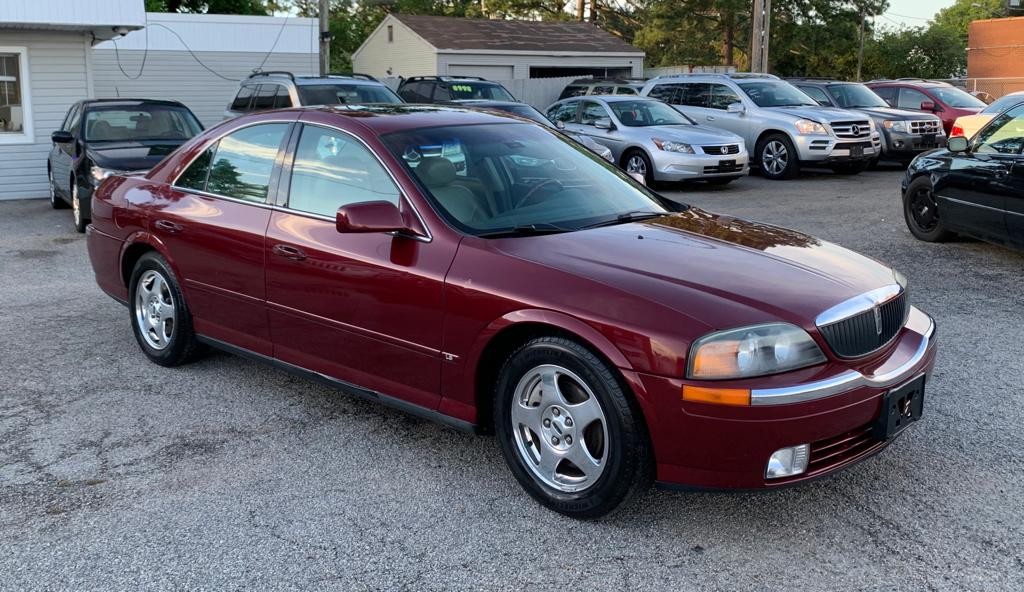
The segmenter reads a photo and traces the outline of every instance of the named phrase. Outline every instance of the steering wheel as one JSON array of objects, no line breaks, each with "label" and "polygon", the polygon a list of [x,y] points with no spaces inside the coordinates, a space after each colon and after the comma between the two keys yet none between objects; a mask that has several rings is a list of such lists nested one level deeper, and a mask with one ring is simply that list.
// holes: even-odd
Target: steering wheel
[{"label": "steering wheel", "polygon": [[560,190],[563,188],[562,184],[556,179],[549,178],[542,181],[533,187],[515,204],[514,208],[522,207],[525,204],[542,188],[550,184],[556,184]]}]

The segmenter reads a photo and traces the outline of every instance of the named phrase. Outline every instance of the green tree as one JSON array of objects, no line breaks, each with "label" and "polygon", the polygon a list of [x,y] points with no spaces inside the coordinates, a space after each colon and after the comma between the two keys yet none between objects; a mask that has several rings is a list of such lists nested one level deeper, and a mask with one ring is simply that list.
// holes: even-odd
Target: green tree
[{"label": "green tree", "polygon": [[971,21],[1000,17],[1005,15],[1006,9],[1006,0],[957,0],[954,4],[939,11],[933,20],[929,29],[940,28],[952,33],[959,39],[962,46],[966,48],[968,33],[968,27]]},{"label": "green tree", "polygon": [[263,0],[145,0],[145,8],[147,12],[172,12],[195,13],[224,14],[262,15],[270,14],[277,6],[275,2]]}]

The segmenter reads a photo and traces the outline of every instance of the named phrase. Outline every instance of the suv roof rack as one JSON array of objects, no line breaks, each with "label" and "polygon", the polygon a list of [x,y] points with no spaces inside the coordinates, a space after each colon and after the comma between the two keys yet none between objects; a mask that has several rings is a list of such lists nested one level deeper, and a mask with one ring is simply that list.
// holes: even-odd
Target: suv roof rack
[{"label": "suv roof rack", "polygon": [[357,72],[331,72],[322,77],[341,77],[361,79],[378,82],[378,79],[371,75]]},{"label": "suv roof rack", "polygon": [[440,81],[467,80],[488,81],[487,79],[477,76],[463,76],[414,76],[404,79],[404,82],[421,81],[433,80]]},{"label": "suv roof rack", "polygon": [[947,82],[933,79],[927,79],[916,77],[900,77],[902,78],[890,79],[876,79],[867,82],[872,83],[881,83],[904,82],[912,82],[936,84],[951,86],[953,86]]},{"label": "suv roof rack", "polygon": [[590,77],[588,78],[579,78],[573,81],[572,84],[601,83],[601,82],[610,83],[628,84],[633,83],[642,83],[646,82],[647,78],[619,77]]},{"label": "suv roof rack", "polygon": [[839,80],[833,77],[826,77],[804,76],[785,77],[784,80],[812,81],[821,82],[840,82]]},{"label": "suv roof rack", "polygon": [[255,71],[246,78],[253,78],[267,76],[265,77],[274,76],[284,76],[288,78],[293,81],[296,80],[294,76],[291,72],[287,71]]},{"label": "suv roof rack", "polygon": [[737,72],[728,74],[724,73],[686,73],[662,75],[656,77],[655,79],[681,78],[698,77],[712,77],[730,79],[770,79],[779,80],[779,77],[771,74],[762,73]]}]

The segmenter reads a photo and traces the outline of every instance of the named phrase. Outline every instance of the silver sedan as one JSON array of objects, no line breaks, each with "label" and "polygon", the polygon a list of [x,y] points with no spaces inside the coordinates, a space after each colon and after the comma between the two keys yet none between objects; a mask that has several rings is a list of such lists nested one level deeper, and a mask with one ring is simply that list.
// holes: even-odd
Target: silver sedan
[{"label": "silver sedan", "polygon": [[667,104],[654,99],[625,96],[590,96],[566,99],[555,103],[547,109],[547,117],[568,132],[589,137],[611,149],[615,159],[627,172],[644,176],[649,185],[657,181],[678,182],[688,180],[702,180],[717,184],[726,184],[749,173],[748,154],[742,138],[731,132],[699,125]]}]

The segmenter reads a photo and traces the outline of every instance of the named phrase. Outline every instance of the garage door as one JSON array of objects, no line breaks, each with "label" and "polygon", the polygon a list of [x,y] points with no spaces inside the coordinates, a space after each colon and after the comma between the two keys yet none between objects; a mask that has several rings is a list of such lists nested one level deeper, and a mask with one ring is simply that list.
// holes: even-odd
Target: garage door
[{"label": "garage door", "polygon": [[448,69],[448,74],[455,76],[477,76],[492,80],[512,80],[514,77],[514,67],[510,65],[461,65],[449,64]]}]

